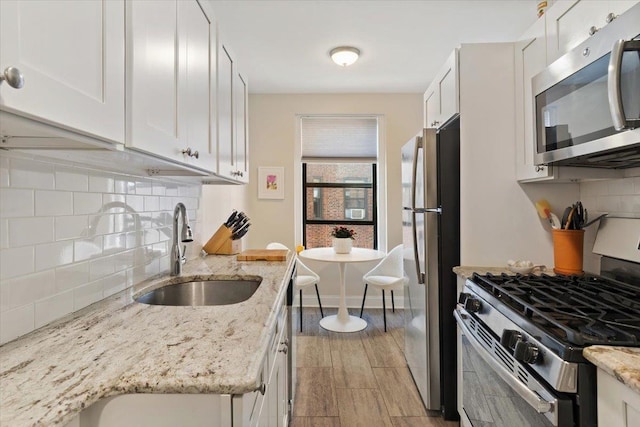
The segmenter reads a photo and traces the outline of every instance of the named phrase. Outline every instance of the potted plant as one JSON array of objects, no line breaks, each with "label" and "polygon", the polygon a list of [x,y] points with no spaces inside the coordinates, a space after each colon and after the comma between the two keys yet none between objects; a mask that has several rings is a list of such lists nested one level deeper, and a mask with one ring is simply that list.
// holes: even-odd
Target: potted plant
[{"label": "potted plant", "polygon": [[333,246],[335,253],[341,254],[350,253],[352,248],[352,243],[355,238],[356,233],[355,230],[342,226],[337,226],[332,229],[331,235],[333,238]]}]

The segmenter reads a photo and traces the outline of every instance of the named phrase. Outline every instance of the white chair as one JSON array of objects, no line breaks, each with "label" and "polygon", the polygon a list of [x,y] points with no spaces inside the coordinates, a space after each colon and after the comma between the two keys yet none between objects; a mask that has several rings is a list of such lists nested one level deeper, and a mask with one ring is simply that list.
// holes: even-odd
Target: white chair
[{"label": "white chair", "polygon": [[[304,264],[302,262],[298,257],[296,260],[296,276],[294,282],[295,288],[299,290],[300,308],[299,307],[300,317],[299,321],[300,323],[300,331],[302,331],[302,289],[312,285],[314,285],[322,317],[324,317],[323,311],[318,288],[319,276]],[[267,244],[266,249],[289,249],[285,245],[275,242]]]},{"label": "white chair", "polygon": [[404,272],[403,263],[403,245],[398,245],[390,251],[380,263],[363,276],[363,282],[365,286],[360,316],[362,318],[368,284],[382,291],[384,330],[387,331],[386,318],[385,290],[391,290],[392,309],[395,313],[395,306],[393,298],[393,290],[398,289],[402,289],[406,280],[408,279]]}]

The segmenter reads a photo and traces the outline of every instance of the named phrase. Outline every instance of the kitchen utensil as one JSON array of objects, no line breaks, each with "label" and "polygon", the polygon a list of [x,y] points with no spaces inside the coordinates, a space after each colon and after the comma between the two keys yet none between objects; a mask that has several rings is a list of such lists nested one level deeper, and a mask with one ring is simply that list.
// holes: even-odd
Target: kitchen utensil
[{"label": "kitchen utensil", "polygon": [[597,217],[591,221],[585,224],[584,224],[583,228],[585,228],[589,226],[598,221],[604,217],[605,217],[609,214],[605,213]]},{"label": "kitchen utensil", "polygon": [[569,213],[571,212],[571,206],[570,206],[566,208],[563,214],[561,222],[561,227],[559,228],[565,228],[567,224],[568,220]]},{"label": "kitchen utensil", "polygon": [[237,210],[234,209],[232,213],[224,224],[226,227],[230,227],[234,219],[236,218],[237,214]]},{"label": "kitchen utensil", "polygon": [[568,215],[567,220],[564,227],[565,230],[570,229],[571,223],[573,219],[574,214],[575,214],[576,207],[575,205],[571,205],[573,206],[571,207]]},{"label": "kitchen utensil", "polygon": [[250,249],[244,251],[237,255],[237,261],[282,261],[286,260],[287,255],[290,250],[278,249]]},{"label": "kitchen utensil", "polygon": [[541,199],[535,203],[536,208],[540,217],[548,220],[552,228],[560,228],[560,222],[557,216],[551,212],[551,208],[550,205],[546,199]]}]

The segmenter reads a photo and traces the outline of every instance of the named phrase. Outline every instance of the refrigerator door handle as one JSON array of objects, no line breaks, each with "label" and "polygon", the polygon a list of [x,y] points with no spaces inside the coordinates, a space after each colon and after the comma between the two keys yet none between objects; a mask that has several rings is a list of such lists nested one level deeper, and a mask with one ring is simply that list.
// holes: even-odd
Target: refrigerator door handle
[{"label": "refrigerator door handle", "polygon": [[413,158],[412,171],[412,176],[411,183],[412,181],[411,194],[411,208],[414,209],[416,208],[416,184],[418,161],[418,154],[420,149],[422,149],[422,137],[417,136],[415,141]]},{"label": "refrigerator door handle", "polygon": [[416,269],[418,284],[424,284],[425,280],[425,275],[421,272],[420,265],[418,247],[417,236],[416,217],[416,213],[413,209],[412,215],[412,219],[413,247]]},{"label": "refrigerator door handle", "polygon": [[442,209],[439,207],[437,208],[417,208],[413,209],[414,212],[419,213],[435,213],[440,214],[442,213]]}]

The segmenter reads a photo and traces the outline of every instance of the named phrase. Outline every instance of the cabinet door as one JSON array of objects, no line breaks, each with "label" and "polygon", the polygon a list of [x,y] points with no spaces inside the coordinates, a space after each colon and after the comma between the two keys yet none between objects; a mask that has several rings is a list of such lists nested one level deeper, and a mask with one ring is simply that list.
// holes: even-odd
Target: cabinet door
[{"label": "cabinet door", "polygon": [[239,72],[234,75],[234,88],[233,92],[234,98],[234,119],[236,158],[235,162],[236,170],[236,179],[243,182],[248,182],[249,173],[248,154],[248,140],[247,103],[248,97],[246,80]]},{"label": "cabinet door", "polygon": [[[130,47],[128,54],[130,77],[128,87],[128,102],[131,107],[127,124],[127,146],[147,152],[175,161],[205,168],[206,162],[184,153],[188,148],[206,157],[209,147],[210,89],[209,61],[210,23],[196,1],[150,0],[128,2],[127,24]],[[209,165],[212,171],[215,165]]]},{"label": "cabinet door", "polygon": [[223,43],[218,50],[218,86],[217,90],[218,100],[218,173],[223,176],[230,177],[235,169],[235,157],[233,127],[233,59],[226,46]]},{"label": "cabinet door", "polygon": [[543,166],[535,167],[534,162],[535,143],[534,136],[534,100],[531,81],[532,77],[543,70],[546,66],[545,20],[543,15],[523,37],[523,40],[515,44],[515,63],[516,127],[516,172],[518,181],[545,179],[552,175],[552,167]]},{"label": "cabinet door", "polygon": [[432,84],[429,88],[424,95],[424,101],[425,117],[424,128],[432,128],[437,127],[436,124],[439,118],[439,92],[435,89],[437,89],[437,84]]},{"label": "cabinet door", "polygon": [[582,0],[559,0],[550,7],[546,15],[547,29],[548,64],[552,63],[561,56],[590,37],[590,28],[599,29],[607,25],[606,18],[609,13],[619,15],[638,2],[635,0],[616,0],[604,1]]},{"label": "cabinet door", "polygon": [[9,111],[112,141],[124,143],[125,129],[124,97],[125,93],[124,0],[73,1],[21,1],[1,0],[0,5],[0,72],[10,66],[18,68],[24,76],[24,87],[16,90],[4,82],[0,87],[0,109]]},{"label": "cabinet door", "polygon": [[454,51],[448,59],[445,65],[439,74],[438,85],[440,105],[440,119],[437,127],[442,125],[459,111],[458,77],[457,66],[457,51]]}]

